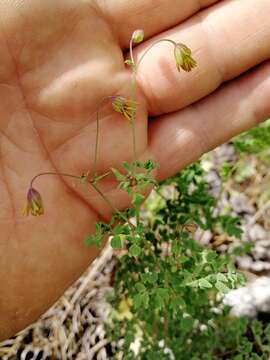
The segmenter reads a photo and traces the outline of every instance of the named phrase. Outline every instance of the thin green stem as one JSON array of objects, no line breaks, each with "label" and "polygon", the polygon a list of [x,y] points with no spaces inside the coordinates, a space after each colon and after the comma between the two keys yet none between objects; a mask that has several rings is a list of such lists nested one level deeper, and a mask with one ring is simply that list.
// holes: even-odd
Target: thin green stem
[{"label": "thin green stem", "polygon": [[[133,151],[133,162],[135,163],[137,159],[137,155],[136,138],[136,118],[137,110],[136,105],[133,111],[132,116],[131,122],[132,126],[132,133]],[[133,69],[132,78],[132,86],[131,90],[132,90],[131,94],[132,100],[134,100],[136,103],[136,68]]]},{"label": "thin green stem", "polygon": [[93,181],[88,181],[88,182],[94,189],[103,199],[114,212],[118,212],[118,211],[111,202],[103,193],[99,188],[94,181],[92,182]]},{"label": "thin green stem", "polygon": [[[130,51],[130,56],[132,63],[132,75],[131,94],[131,98],[136,104],[136,83],[137,67],[134,60],[133,51],[133,42],[131,38],[129,47]],[[135,163],[137,159],[136,139],[136,117],[137,109],[135,105],[135,108],[132,113],[131,126],[132,124],[132,133],[133,153],[133,163]]]},{"label": "thin green stem", "polygon": [[40,173],[33,177],[30,183],[30,188],[32,188],[34,181],[38,178],[42,176],[47,175],[61,176],[73,178],[80,181],[81,177],[77,175],[74,175],[66,173],[50,172],[43,172],[41,173]]},{"label": "thin green stem", "polygon": [[[77,175],[67,173],[57,172],[42,172],[33,177],[30,183],[30,188],[33,187],[33,184],[36,179],[40,177],[45,175],[62,176],[72,178],[78,180],[82,180],[84,177],[84,175],[79,176]],[[103,179],[109,175],[110,175],[111,172],[109,171],[97,177],[96,177],[92,180],[91,180],[87,182],[95,183],[98,181]]]},{"label": "thin green stem", "polygon": [[106,101],[113,98],[113,96],[105,96],[107,97],[103,97],[98,104],[97,108],[96,117],[96,133],[95,146],[94,155],[93,174],[93,175],[94,180],[97,176],[97,166],[98,152],[99,140],[100,122],[100,118],[99,120],[100,115],[100,111],[101,107],[105,101]]},{"label": "thin green stem", "polygon": [[[136,104],[136,78],[138,69],[141,63],[144,58],[153,47],[159,43],[164,42],[168,42],[174,46],[176,46],[176,44],[173,40],[169,39],[163,39],[155,41],[143,54],[137,63],[136,65],[133,54],[133,42],[131,38],[129,46],[130,53],[130,57],[132,64],[132,79],[131,94],[131,98]],[[134,174],[136,170],[137,151],[136,146],[136,119],[137,109],[136,107],[132,114],[131,125],[132,123],[132,127],[133,149],[133,158],[132,170]],[[139,206],[135,206],[136,223],[139,224],[140,220],[140,208]]]},{"label": "thin green stem", "polygon": [[[96,183],[98,180],[102,179],[111,173],[109,172],[108,172],[104,174],[100,176],[99,176],[92,180],[87,180],[87,183],[91,185],[95,190],[104,200],[109,206],[113,211],[117,213],[119,217],[120,217],[126,222],[134,229],[134,225],[116,208],[114,206],[110,201],[102,192],[98,187]],[[34,181],[38,178],[45,175],[49,175],[69,177],[77,180],[81,180],[82,176],[75,175],[66,173],[56,172],[43,172],[38,174],[31,180],[30,184],[30,188],[34,187],[33,186]]]},{"label": "thin green stem", "polygon": [[110,172],[112,171],[109,171],[103,174],[104,175],[97,176],[92,180],[90,181],[96,183],[98,181],[103,179],[112,173]]},{"label": "thin green stem", "polygon": [[161,39],[156,41],[152,44],[151,44],[149,48],[146,49],[146,50],[138,61],[136,67],[136,69],[137,71],[142,61],[148,53],[153,47],[159,43],[164,42],[168,42],[172,44],[174,46],[176,46],[176,42],[172,41],[174,40],[168,39],[164,38],[166,39]]},{"label": "thin green stem", "polygon": [[[136,122],[137,108],[136,106],[132,114],[131,124],[132,126],[132,132],[133,152],[133,158],[132,169],[133,175],[136,171],[137,152],[136,143]],[[133,51],[133,43],[131,38],[130,43],[130,55],[132,63],[132,73],[131,94],[131,98],[136,104],[136,92],[137,88],[136,83],[137,67],[134,60]],[[140,222],[140,206],[136,205],[135,208],[136,225],[138,226]]]},{"label": "thin green stem", "polygon": [[[100,108],[98,106],[97,110],[96,121],[96,134],[95,145],[94,156],[93,173],[93,174],[94,179],[97,175],[97,170],[96,172],[97,166],[98,149],[99,135],[99,112]],[[103,103],[103,98],[102,101]],[[101,107],[101,104],[100,105]]]},{"label": "thin green stem", "polygon": [[131,38],[129,45],[130,55],[130,57],[133,67],[135,64],[133,53],[133,39]]},{"label": "thin green stem", "polygon": [[97,183],[93,182],[90,181],[88,182],[103,199],[112,210],[113,212],[117,213],[120,218],[129,224],[131,228],[132,228],[136,227],[130,222],[128,218],[127,218],[116,208],[114,206],[111,202],[103,193],[96,184]]},{"label": "thin green stem", "polygon": [[140,222],[140,206],[136,205],[138,206],[135,206],[136,223],[137,226],[139,226]]},{"label": "thin green stem", "polygon": [[[130,57],[132,64],[132,80],[131,93],[131,97],[134,102],[136,102],[136,78],[138,69],[142,61],[149,51],[156,45],[161,42],[168,42],[175,46],[176,44],[173,40],[169,39],[161,39],[154,42],[143,54],[137,63],[137,65],[135,62],[133,52],[133,42],[131,38],[129,46],[130,53]],[[136,138],[136,115],[137,111],[136,107],[133,113],[131,121],[132,127],[133,149],[133,153],[134,163],[137,159]]]}]

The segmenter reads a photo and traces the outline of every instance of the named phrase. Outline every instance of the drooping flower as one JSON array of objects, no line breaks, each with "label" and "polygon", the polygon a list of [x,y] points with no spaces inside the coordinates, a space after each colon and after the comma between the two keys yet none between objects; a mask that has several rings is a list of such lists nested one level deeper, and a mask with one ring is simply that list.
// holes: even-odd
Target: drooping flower
[{"label": "drooping flower", "polygon": [[127,120],[131,121],[134,119],[136,110],[136,105],[137,105],[135,101],[125,98],[121,96],[115,96],[112,101],[112,106],[114,111],[121,113]]},{"label": "drooping flower", "polygon": [[143,41],[144,37],[144,31],[141,29],[137,29],[139,30],[135,30],[132,35],[132,42],[135,44],[141,43]]},{"label": "drooping flower", "polygon": [[32,187],[30,187],[27,194],[27,203],[24,209],[23,210],[23,214],[27,216],[30,214],[34,216],[39,216],[43,214],[44,212],[43,204],[41,196],[39,192]]},{"label": "drooping flower", "polygon": [[174,55],[176,63],[176,66],[179,72],[182,69],[187,72],[190,72],[197,64],[195,60],[193,59],[191,50],[185,45],[180,43],[179,43],[175,45],[174,51]]}]

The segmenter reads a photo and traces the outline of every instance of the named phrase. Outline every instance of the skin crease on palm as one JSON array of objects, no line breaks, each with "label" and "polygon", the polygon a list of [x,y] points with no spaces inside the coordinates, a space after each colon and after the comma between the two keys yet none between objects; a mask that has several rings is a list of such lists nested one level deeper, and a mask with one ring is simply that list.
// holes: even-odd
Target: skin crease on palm
[{"label": "skin crease on palm", "polygon": [[[166,43],[159,44],[151,50],[141,65],[137,78],[139,107],[136,128],[137,151],[140,159],[152,158],[160,165],[157,175],[159,179],[172,175],[205,152],[270,116],[270,27],[269,22],[270,0],[180,0],[50,0],[0,0],[0,7],[0,177],[0,266],[1,282],[0,305],[0,339],[7,338],[38,318],[86,268],[97,255],[97,250],[84,248],[83,238],[94,231],[95,222],[99,219],[110,219],[111,212],[99,195],[85,185],[65,178],[49,176],[39,178],[34,186],[42,195],[46,214],[39,217],[23,217],[21,212],[31,177],[42,171],[63,171],[80,175],[93,167],[94,147],[96,128],[95,119],[96,105],[102,97],[117,94],[129,97],[131,75],[124,62],[131,33],[138,28],[144,28],[146,41],[135,48],[135,56],[139,56],[155,39],[168,38],[184,43],[191,48],[199,66],[190,73],[178,73],[175,66],[172,47]],[[101,134],[97,172],[102,173],[112,166],[120,167],[122,160],[132,160],[132,141],[130,124],[121,116],[105,107],[101,115]],[[117,208],[121,209],[128,205],[128,198],[117,190],[112,180],[107,179],[100,186]]]}]

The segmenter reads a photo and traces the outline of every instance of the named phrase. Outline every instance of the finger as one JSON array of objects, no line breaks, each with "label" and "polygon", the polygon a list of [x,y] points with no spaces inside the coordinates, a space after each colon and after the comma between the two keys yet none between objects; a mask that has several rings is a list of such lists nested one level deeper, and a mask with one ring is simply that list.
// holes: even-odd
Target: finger
[{"label": "finger", "polygon": [[138,28],[144,29],[146,37],[147,38],[178,24],[201,9],[218,1],[219,0],[181,0],[180,2],[177,0],[124,0],[108,0],[106,1],[100,2],[100,6],[105,15],[105,17],[109,19],[118,37],[122,47],[127,47],[131,36],[132,32]]},{"label": "finger", "polygon": [[[270,4],[269,0],[245,0],[234,0],[230,1],[223,1],[180,25],[154,39],[163,38],[169,38],[178,42],[182,42],[189,46],[193,51],[198,64],[197,68],[190,73],[178,73],[176,69],[172,45],[163,42],[154,47],[146,56],[140,66],[138,73],[138,81],[148,101],[148,107],[151,114],[155,115],[178,110],[208,95],[218,88],[221,83],[232,79],[251,68],[270,58],[270,27],[269,22]],[[140,56],[143,52],[154,40],[138,47]]]},{"label": "finger", "polygon": [[237,134],[244,131],[249,128],[270,117],[270,106],[269,102],[270,90],[270,61],[258,68],[236,80],[225,85],[213,94],[195,104],[188,107],[184,110],[163,116],[153,120],[150,124],[150,150],[160,167],[158,178],[162,179],[174,174],[188,164],[199,158],[204,153],[212,149],[228,140]]}]

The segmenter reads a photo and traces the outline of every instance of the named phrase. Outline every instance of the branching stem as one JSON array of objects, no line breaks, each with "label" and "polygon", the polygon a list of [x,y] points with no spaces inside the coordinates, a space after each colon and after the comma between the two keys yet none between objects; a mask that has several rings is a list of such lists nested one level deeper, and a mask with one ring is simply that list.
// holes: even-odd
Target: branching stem
[{"label": "branching stem", "polygon": [[[103,193],[96,184],[98,180],[100,180],[104,178],[110,174],[110,172],[108,172],[104,174],[96,177],[92,180],[87,180],[86,178],[86,183],[88,183],[103,199],[111,209],[114,212],[123,220],[129,224],[131,228],[132,228],[136,227],[129,221],[129,219],[124,216],[111,202]],[[30,188],[32,188],[34,183],[39,177],[47,175],[60,176],[67,177],[82,181],[84,179],[84,175],[80,176],[66,173],[56,172],[42,172],[33,177],[33,178],[30,183]]]},{"label": "branching stem", "polygon": [[114,206],[111,202],[103,193],[96,184],[96,183],[92,181],[88,181],[88,182],[103,199],[111,209],[113,211],[126,222],[132,227],[130,228],[134,228],[134,225],[116,208]]},{"label": "branching stem", "polygon": [[36,180],[38,178],[45,175],[62,176],[72,178],[77,180],[81,180],[81,177],[77,175],[67,174],[69,173],[53,172],[42,172],[33,177],[30,183],[30,188],[34,187],[33,186],[33,184]]}]

